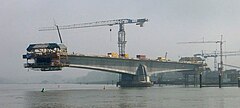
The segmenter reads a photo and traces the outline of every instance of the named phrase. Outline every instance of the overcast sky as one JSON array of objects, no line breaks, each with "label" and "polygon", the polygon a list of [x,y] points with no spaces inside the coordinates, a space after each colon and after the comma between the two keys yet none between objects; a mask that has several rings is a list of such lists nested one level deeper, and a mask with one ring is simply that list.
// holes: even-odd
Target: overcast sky
[{"label": "overcast sky", "polygon": [[[59,42],[58,36],[56,31],[41,32],[37,31],[40,27],[53,26],[54,23],[53,18],[58,25],[75,24],[89,22],[109,20],[125,18],[135,19],[140,18],[148,18],[149,22],[146,23],[143,28],[135,25],[125,25],[127,42],[126,47],[126,51],[131,57],[135,57],[136,54],[145,54],[150,58],[154,59],[160,56],[164,56],[165,52],[168,52],[168,58],[176,61],[182,56],[191,56],[197,53],[201,53],[201,49],[212,53],[215,49],[219,50],[219,44],[190,44],[186,45],[176,44],[177,42],[190,41],[202,41],[203,39],[208,40],[219,40],[221,34],[226,42],[224,48],[225,51],[239,51],[240,31],[240,0],[1,0],[0,7],[0,43],[1,59],[0,70],[1,77],[10,78],[20,78],[40,75],[45,74],[56,74],[64,76],[81,76],[87,74],[80,69],[65,69],[61,72],[55,73],[37,72],[25,70],[23,67],[24,60],[22,60],[22,56],[26,51],[27,46],[31,43]],[[64,43],[68,46],[69,52],[75,52],[92,55],[104,55],[108,52],[118,52],[117,39],[118,26],[113,26],[111,27],[83,28],[84,29],[63,30],[61,31]],[[240,66],[240,56],[233,57],[227,57],[226,63]],[[207,61],[212,62],[213,58]],[[112,29],[111,34],[109,29]]]}]

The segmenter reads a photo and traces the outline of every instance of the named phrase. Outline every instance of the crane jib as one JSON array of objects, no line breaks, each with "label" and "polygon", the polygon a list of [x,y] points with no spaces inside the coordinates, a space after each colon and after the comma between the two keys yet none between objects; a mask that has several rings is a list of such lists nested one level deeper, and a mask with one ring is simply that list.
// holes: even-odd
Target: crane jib
[{"label": "crane jib", "polygon": [[48,27],[42,28],[38,31],[43,31],[58,30],[59,37],[62,44],[62,41],[59,29],[69,29],[84,28],[91,27],[108,26],[119,25],[118,38],[119,55],[120,58],[126,58],[127,54],[125,54],[125,50],[126,42],[127,42],[125,36],[126,38],[126,34],[124,28],[124,24],[135,24],[141,26],[139,27],[143,27],[143,24],[149,20],[147,19],[144,18],[140,19],[119,19],[113,20],[101,21],[86,23],[75,24],[69,25],[65,25],[53,27]]},{"label": "crane jib", "polygon": [[[110,26],[122,24],[131,24],[136,23],[136,25],[140,25],[140,27],[143,23],[148,22],[148,19],[142,18],[144,19],[123,19],[113,20],[101,21],[86,23],[75,24],[67,25],[58,26],[60,30],[61,29],[69,29],[82,28],[91,27],[106,26]],[[39,29],[39,31],[45,31],[56,30],[58,29],[54,26],[50,27],[44,27]]]}]

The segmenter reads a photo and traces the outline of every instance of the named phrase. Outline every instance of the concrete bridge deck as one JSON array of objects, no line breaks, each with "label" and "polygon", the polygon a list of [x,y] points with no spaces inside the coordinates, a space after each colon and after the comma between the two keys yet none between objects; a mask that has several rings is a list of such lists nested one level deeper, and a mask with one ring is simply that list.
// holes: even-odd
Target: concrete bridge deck
[{"label": "concrete bridge deck", "polygon": [[155,60],[147,60],[129,59],[117,58],[103,57],[93,56],[75,55],[68,55],[68,59],[69,67],[78,68],[88,69],[105,71],[108,72],[121,73],[130,74],[134,75],[138,66],[141,64],[146,66],[148,74],[159,73],[165,72],[190,71],[198,71],[199,67],[201,67],[201,64],[194,64],[175,62],[163,62]]}]

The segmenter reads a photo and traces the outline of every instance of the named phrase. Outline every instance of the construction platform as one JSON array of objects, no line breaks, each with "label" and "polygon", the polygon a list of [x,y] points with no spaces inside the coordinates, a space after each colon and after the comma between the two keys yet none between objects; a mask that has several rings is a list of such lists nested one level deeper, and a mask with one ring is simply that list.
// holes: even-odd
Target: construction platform
[{"label": "construction platform", "polygon": [[[147,86],[151,85],[149,78],[149,75],[156,73],[173,72],[192,72],[201,71],[202,67],[202,62],[197,59],[181,59],[181,62],[165,61],[157,59],[155,60],[146,59],[145,56],[136,56],[140,58],[125,58],[113,56],[109,56],[109,52],[107,56],[88,56],[80,54],[67,54],[67,48],[64,44],[50,43],[44,43],[42,44],[30,44],[27,50],[27,54],[23,55],[23,59],[26,59],[26,63],[24,65],[25,68],[29,68],[34,70],[47,71],[60,71],[63,67],[78,68],[96,70],[121,74],[122,76],[120,83],[119,81],[120,86]],[[189,60],[196,60],[193,62],[189,62]]]}]

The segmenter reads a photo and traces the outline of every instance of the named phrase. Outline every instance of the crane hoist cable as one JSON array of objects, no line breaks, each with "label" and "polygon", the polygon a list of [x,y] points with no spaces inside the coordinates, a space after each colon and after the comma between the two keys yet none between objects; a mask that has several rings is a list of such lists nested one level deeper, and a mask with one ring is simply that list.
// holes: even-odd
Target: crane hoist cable
[{"label": "crane hoist cable", "polygon": [[[113,20],[101,21],[86,23],[75,24],[67,25],[58,26],[46,27],[40,28],[39,31],[43,31],[58,30],[68,29],[85,28],[91,27],[108,26],[119,25],[118,38],[119,55],[120,58],[125,58],[125,51],[126,41],[127,43],[125,36],[126,34],[124,29],[124,25],[127,24],[135,24],[141,26],[139,27],[143,27],[143,24],[146,22],[148,22],[148,19],[144,18],[140,19],[119,19]],[[59,36],[61,43],[62,41],[61,36],[59,31]]]}]

